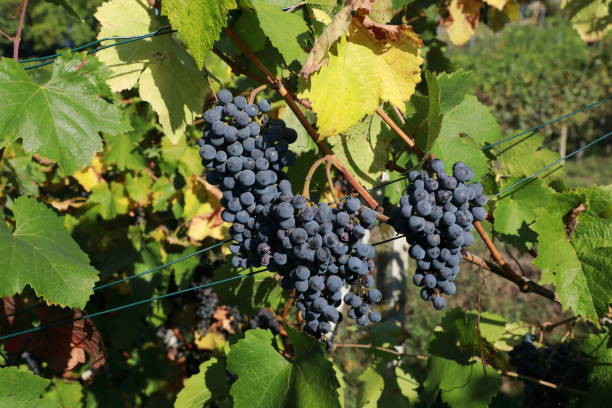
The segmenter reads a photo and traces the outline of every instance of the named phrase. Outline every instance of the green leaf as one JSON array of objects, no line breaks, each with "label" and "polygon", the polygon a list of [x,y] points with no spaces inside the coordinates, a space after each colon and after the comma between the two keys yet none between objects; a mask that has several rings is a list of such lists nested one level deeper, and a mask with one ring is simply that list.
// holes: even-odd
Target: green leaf
[{"label": "green leaf", "polygon": [[358,390],[358,406],[364,408],[372,408],[377,407],[377,403],[382,394],[385,383],[383,377],[376,371],[374,367],[370,366],[360,375],[358,379],[362,383]]},{"label": "green leaf", "polygon": [[289,335],[295,350],[295,358],[291,362],[281,356],[273,345],[273,335],[269,331],[258,329],[247,331],[244,338],[233,345],[228,355],[227,364],[229,370],[238,375],[238,379],[232,386],[230,393],[233,397],[236,408],[247,407],[278,407],[282,406],[309,407],[339,407],[337,389],[339,385],[336,379],[332,364],[325,358],[322,345],[314,339],[289,327]]},{"label": "green leaf", "polygon": [[444,161],[449,171],[456,161],[462,161],[470,165],[474,170],[475,175],[474,180],[478,181],[487,173],[488,167],[487,158],[480,148],[487,143],[499,139],[500,131],[498,124],[488,108],[479,102],[474,95],[466,95],[463,101],[443,116],[439,134],[435,141],[431,152]]},{"label": "green leaf", "polygon": [[14,203],[12,210],[15,216],[16,227],[12,235],[4,223],[0,223],[0,257],[3,261],[4,271],[0,276],[0,297],[13,295],[21,291],[26,285],[30,285],[37,293],[51,303],[79,308],[83,308],[92,292],[93,285],[98,279],[98,272],[89,265],[89,258],[80,248],[63,226],[63,219],[55,215],[53,211],[34,199],[23,197],[19,197]]},{"label": "green leaf", "polygon": [[244,339],[238,341],[231,349],[227,358],[227,366],[229,371],[238,375],[238,379],[232,386],[230,393],[233,397],[236,408],[247,407],[257,408],[262,407],[278,407],[285,406],[292,381],[292,364],[278,353],[272,345],[273,336],[271,332],[259,329],[246,331]]},{"label": "green leaf", "polygon": [[386,402],[391,400],[394,407],[398,405],[412,407],[416,405],[419,400],[418,390],[420,386],[419,382],[409,373],[404,371],[400,366],[396,366],[394,372],[397,385],[391,383],[391,388],[386,383],[386,386],[381,399],[383,406],[391,406]]},{"label": "green leaf", "polygon": [[[264,49],[266,42],[266,35],[259,26],[257,15],[253,12],[243,11],[238,19],[232,28],[252,52],[256,53]],[[207,69],[210,70],[207,63]]]},{"label": "green leaf", "polygon": [[131,174],[127,174],[125,182],[125,187],[131,199],[138,203],[144,205],[147,203],[153,181],[152,177],[146,172],[141,172],[140,174],[135,176]]},{"label": "green leaf", "polygon": [[212,397],[211,391],[206,387],[205,380],[205,376],[209,368],[217,362],[217,359],[213,357],[209,360],[202,363],[199,367],[199,372],[193,375],[186,380],[183,387],[177,396],[177,398],[174,404],[174,408],[202,408],[207,401]]},{"label": "green leaf", "polygon": [[296,60],[300,67],[308,55],[300,45],[304,43],[308,34],[308,27],[305,21],[297,14],[283,12],[279,7],[269,4],[263,0],[249,0],[250,5],[254,8],[262,30],[269,39],[274,47],[278,49],[287,65],[291,65]]},{"label": "green leaf", "polygon": [[57,379],[53,382],[52,388],[44,394],[43,399],[54,403],[58,406],[64,408],[80,407],[83,406],[83,386],[77,382],[68,382]]},{"label": "green leaf", "polygon": [[292,377],[293,381],[292,394],[290,400],[294,406],[298,408],[315,406],[328,407],[340,407],[337,389],[340,385],[337,380],[332,362],[326,358],[323,345],[312,337],[296,329],[289,327],[288,333],[295,352]]},{"label": "green leaf", "polygon": [[92,192],[87,201],[98,205],[98,209],[99,213],[103,219],[108,220],[112,219],[120,215],[127,213],[129,201],[125,194],[123,185],[116,182],[110,182],[110,189],[108,183],[101,183],[92,188]]},{"label": "green leaf", "polygon": [[444,72],[438,75],[437,79],[440,89],[440,110],[443,114],[449,112],[463,101],[466,95],[472,93],[474,82],[473,73],[466,71],[460,69],[457,71],[450,74],[444,73]]},{"label": "green leaf", "polygon": [[500,388],[501,384],[501,377],[495,370],[488,366],[486,368],[486,373],[481,361],[471,355],[478,350],[478,344],[473,344],[480,338],[476,334],[475,319],[468,317],[458,309],[453,309],[444,316],[442,323],[443,331],[436,331],[434,337],[429,345],[430,357],[428,361],[428,370],[427,377],[424,383],[425,393],[425,399],[431,404],[440,392],[442,400],[452,408],[474,407],[473,408],[487,407]]},{"label": "green leaf", "polygon": [[65,61],[64,57],[59,57],[54,64],[51,78],[43,84],[36,83],[26,72],[21,65],[11,59],[0,58],[0,100],[10,100],[12,104],[5,104],[0,112],[0,146],[4,146],[22,137],[25,151],[39,154],[57,162],[65,174],[69,174],[91,162],[94,153],[103,149],[98,131],[116,134],[127,130],[117,107],[100,98],[98,87],[92,83],[87,73],[80,72],[71,60]]},{"label": "green leaf", "polygon": [[[116,92],[138,86],[141,98],[150,103],[154,110],[158,114],[160,124],[172,143],[176,143],[183,135],[186,128],[201,112],[202,101],[208,88],[203,74],[192,57],[181,43],[172,34],[164,34],[150,38],[105,49],[97,54],[111,69],[113,74],[108,82],[112,90]],[[102,26],[98,38],[114,36],[134,36],[160,29],[164,26],[164,19],[155,15],[153,9],[146,6],[144,2],[112,0],[99,7],[95,16]]]},{"label": "green leaf", "polygon": [[44,0],[50,3],[52,3],[62,7],[63,8],[70,14],[77,18],[77,19],[82,20],[81,16],[78,13],[71,4],[69,0]]},{"label": "green leaf", "polygon": [[219,39],[222,28],[227,25],[227,18],[229,10],[236,8],[236,0],[202,0],[194,2],[187,0],[166,0],[162,2],[162,13],[168,16],[173,28],[177,29],[185,42],[191,54],[195,59],[200,69],[203,67],[205,58],[212,48],[215,41]]},{"label": "green leaf", "polygon": [[[283,290],[274,278],[274,273],[266,271],[249,277],[228,282],[215,288],[215,291],[225,303],[239,306],[246,314],[253,313],[260,308],[270,307],[268,308],[276,309],[285,298]],[[223,279],[240,274],[250,273],[252,270],[244,270],[238,271],[230,268],[229,262],[214,271],[214,280]]]},{"label": "green leaf", "polygon": [[187,179],[194,175],[200,175],[203,171],[203,166],[197,149],[184,138],[174,145],[165,140],[162,141],[162,154],[163,160],[160,164],[167,173],[173,172],[169,169],[178,169],[181,174]]},{"label": "green leaf", "polygon": [[382,121],[378,115],[368,115],[341,135],[339,139],[334,145],[333,152],[339,159],[357,178],[363,185],[369,188],[379,184],[392,147],[393,136],[389,133],[388,128],[382,126]]},{"label": "green leaf", "polygon": [[434,356],[429,358],[428,369],[428,374],[424,384],[426,391],[434,395],[440,392],[442,400],[452,408],[487,408],[494,396],[499,392],[501,384],[501,376],[492,368],[488,366],[484,368],[479,360],[474,359],[467,364],[460,364],[455,361]]},{"label": "green leaf", "polygon": [[[559,158],[559,154],[548,149],[541,147],[545,137],[538,134],[531,134],[500,145],[495,147],[492,151],[495,154],[499,164],[494,170],[497,175],[509,177],[524,177],[532,174]],[[561,172],[557,171],[548,176],[543,175],[539,178],[549,181],[548,177],[552,179],[562,176],[563,169]],[[529,160],[524,159],[529,156]]]},{"label": "green leaf", "polygon": [[[564,308],[571,308],[575,314],[595,320],[597,314],[595,298],[601,306],[601,293],[599,286],[609,287],[610,280],[607,272],[596,269],[585,270],[567,236],[563,218],[571,209],[577,207],[576,197],[568,195],[563,196],[557,195],[557,199],[549,204],[546,208],[535,209],[536,221],[531,228],[538,234],[538,256],[532,263],[542,269],[540,283],[553,283]],[[610,299],[605,298],[604,304]]]},{"label": "green leaf", "polygon": [[581,263],[592,300],[598,317],[604,317],[608,312],[608,306],[610,302],[610,293],[612,293],[612,277],[610,273],[612,269],[612,211],[612,186],[594,187],[585,191],[586,201],[585,199],[586,210],[579,215],[576,230],[571,236],[571,242]]},{"label": "green leaf", "polygon": [[123,171],[127,169],[137,170],[142,168],[145,166],[145,162],[144,158],[140,152],[138,144],[141,138],[140,134],[136,132],[129,132],[125,134],[113,136],[114,135],[104,134],[104,138],[107,142],[108,150],[104,157],[105,164],[115,164],[119,170]]},{"label": "green leaf", "polygon": [[588,388],[589,392],[584,406],[590,408],[597,408],[609,405],[610,391],[612,388],[612,370],[609,369],[612,364],[612,348],[609,347],[610,335],[609,331],[603,333],[595,334],[591,334],[583,343],[581,347],[582,351],[592,358],[592,365],[588,379]]},{"label": "green leaf", "polygon": [[[542,207],[542,203],[548,202],[553,199],[554,191],[544,186],[540,180],[536,179],[526,183],[510,194],[502,197],[495,201],[494,220],[495,218],[495,230],[501,234],[514,235],[519,235],[519,230],[525,225],[530,226],[536,219],[535,209]],[[517,181],[519,178],[510,178],[504,184],[500,186],[502,188]]]},{"label": "green leaf", "polygon": [[[21,370],[15,367],[0,368],[0,402],[20,402],[36,400],[44,391],[51,382],[47,379],[37,376],[30,372]],[[8,407],[11,405],[6,405],[0,404],[0,406],[4,406]]]}]

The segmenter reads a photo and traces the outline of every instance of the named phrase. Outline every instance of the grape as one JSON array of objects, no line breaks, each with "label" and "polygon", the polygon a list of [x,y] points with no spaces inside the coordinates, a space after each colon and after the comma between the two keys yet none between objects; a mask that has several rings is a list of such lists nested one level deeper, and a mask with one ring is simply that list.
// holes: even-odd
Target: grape
[{"label": "grape", "polygon": [[230,91],[226,89],[221,89],[217,94],[217,98],[222,104],[226,104],[231,102],[233,98],[233,97]]},{"label": "grape", "polygon": [[409,255],[417,261],[417,269],[413,279],[414,284],[421,287],[420,295],[425,300],[431,300],[435,309],[445,308],[447,300],[442,295],[453,295],[456,291],[455,278],[458,272],[461,259],[461,248],[473,243],[472,229],[474,221],[486,219],[486,212],[483,207],[486,203],[486,198],[483,194],[483,189],[480,183],[463,184],[474,178],[473,170],[460,161],[453,165],[452,175],[446,174],[444,163],[437,158],[428,162],[424,171],[411,170],[408,175],[410,182],[406,194],[400,198],[400,207],[392,212],[392,222],[398,233],[403,233],[410,244]]},{"label": "grape", "polygon": [[213,124],[221,119],[221,115],[216,111],[214,110],[210,110],[205,112],[204,117],[205,121],[209,123],[209,124]]},{"label": "grape", "polygon": [[258,105],[251,104],[247,104],[249,105],[245,106],[244,111],[248,116],[253,117],[257,116],[259,113],[260,112],[258,107],[256,106]]},{"label": "grape", "polygon": [[441,296],[437,296],[433,298],[433,305],[436,310],[440,310],[444,308],[447,304],[447,299]]},{"label": "grape", "polygon": [[474,218],[474,220],[479,221],[481,221],[485,219],[486,217],[486,210],[482,207],[473,207],[471,210],[471,212]]},{"label": "grape", "polygon": [[234,98],[233,102],[239,110],[240,109],[244,109],[247,104],[247,99],[243,96],[239,95]]},{"label": "grape", "polygon": [[238,111],[234,116],[234,119],[235,123],[241,127],[244,127],[248,125],[250,121],[249,115],[242,111]]},{"label": "grape", "polygon": [[367,298],[373,303],[377,303],[381,301],[382,297],[382,293],[377,289],[373,289],[367,292]]},{"label": "grape", "polygon": [[327,290],[334,292],[338,290],[342,287],[343,281],[342,283],[342,279],[335,275],[333,275],[328,278],[326,282],[326,286]]},{"label": "grape", "polygon": [[261,111],[265,113],[271,110],[271,105],[268,100],[264,99],[260,99],[258,102],[258,106]]},{"label": "grape", "polygon": [[432,274],[427,274],[424,276],[423,283],[426,287],[431,289],[435,287],[436,285],[436,279],[434,275]]},{"label": "grape", "polygon": [[510,363],[516,367],[516,371],[525,378],[533,377],[545,380],[559,385],[558,389],[549,388],[532,381],[524,380],[523,397],[523,407],[540,407],[545,408],[575,406],[581,404],[575,399],[576,394],[563,391],[564,387],[574,387],[585,391],[588,387],[588,373],[592,363],[589,356],[580,350],[580,343],[574,341],[555,344],[538,346],[531,335],[526,335],[521,343],[517,344],[509,353],[510,357]]}]

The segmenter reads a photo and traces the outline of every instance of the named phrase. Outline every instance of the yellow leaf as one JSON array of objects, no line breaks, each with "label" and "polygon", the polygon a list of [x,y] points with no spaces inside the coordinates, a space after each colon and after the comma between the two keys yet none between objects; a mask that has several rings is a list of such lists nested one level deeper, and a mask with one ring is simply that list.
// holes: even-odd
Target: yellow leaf
[{"label": "yellow leaf", "polygon": [[100,159],[100,155],[95,155],[91,165],[86,167],[81,170],[74,173],[72,175],[87,192],[90,192],[92,188],[104,181],[101,175],[103,172],[103,165]]},{"label": "yellow leaf", "polygon": [[315,20],[322,23],[326,25],[328,25],[332,22],[332,18],[324,11],[320,9],[313,8],[312,10],[312,14],[313,14]]},{"label": "yellow leaf", "polygon": [[165,239],[167,230],[164,226],[159,226],[148,234],[148,236],[152,238],[157,242],[161,242]]},{"label": "yellow leaf", "polygon": [[509,0],[485,0],[486,3],[496,8],[500,11],[502,11],[508,1]]},{"label": "yellow leaf", "polygon": [[588,2],[582,2],[567,0],[562,0],[561,8],[569,12],[572,25],[578,33],[583,41],[592,42],[600,40],[609,32],[612,27],[612,23],[609,14],[609,10],[612,6],[610,0],[596,0]]},{"label": "yellow leaf", "polygon": [[[377,33],[383,35],[374,37],[371,31],[359,21],[354,19],[351,23],[348,36],[341,38],[329,54],[328,64],[311,76],[308,84],[303,84],[301,96],[309,99],[317,116],[317,123],[320,135],[326,137],[338,134],[348,129],[366,115],[374,112],[383,100],[402,109],[414,92],[416,84],[420,81],[420,66],[423,61],[418,52],[423,42],[406,26],[376,26]],[[393,27],[392,39],[383,37],[388,27]]]},{"label": "yellow leaf", "polygon": [[220,222],[217,216],[210,217],[198,216],[192,219],[187,233],[190,239],[194,241],[201,241],[206,238],[210,237],[216,240],[222,240],[226,238],[228,228],[226,223]]},{"label": "yellow leaf", "polygon": [[217,333],[208,333],[204,336],[200,335],[200,333],[196,331],[195,334],[195,340],[194,342],[198,349],[203,350],[222,351],[226,343],[225,338],[221,335]]},{"label": "yellow leaf", "polygon": [[446,27],[447,33],[451,42],[456,45],[463,45],[470,39],[475,32],[479,19],[482,2],[479,0],[452,0],[448,8],[449,16],[441,21]]}]

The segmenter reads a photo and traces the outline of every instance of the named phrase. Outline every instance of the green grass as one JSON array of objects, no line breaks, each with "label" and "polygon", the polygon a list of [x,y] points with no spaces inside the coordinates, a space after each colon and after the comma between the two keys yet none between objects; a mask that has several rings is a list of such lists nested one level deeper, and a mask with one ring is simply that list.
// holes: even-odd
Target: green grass
[{"label": "green grass", "polygon": [[612,162],[609,156],[603,155],[583,157],[580,161],[573,159],[568,160],[565,165],[567,176],[566,183],[571,187],[589,187],[593,185],[608,185],[612,180]]}]

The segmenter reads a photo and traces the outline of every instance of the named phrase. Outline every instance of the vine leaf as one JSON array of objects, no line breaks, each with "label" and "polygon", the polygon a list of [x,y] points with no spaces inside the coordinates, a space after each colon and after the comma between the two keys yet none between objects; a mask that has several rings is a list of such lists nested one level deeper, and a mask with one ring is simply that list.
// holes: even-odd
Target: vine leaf
[{"label": "vine leaf", "polygon": [[[250,314],[254,313],[260,308],[268,308],[276,309],[284,299],[284,294],[282,289],[275,279],[272,272],[265,271],[242,279],[232,281],[218,287],[215,291],[226,303],[238,306],[246,313]],[[229,262],[214,271],[214,280],[223,279],[231,276],[235,276],[239,273],[229,268]],[[252,272],[247,270],[239,274]]]},{"label": "vine leaf", "polygon": [[57,5],[63,8],[70,14],[77,18],[77,19],[82,20],[82,18],[74,8],[69,0],[44,0],[46,1]]},{"label": "vine leaf", "polygon": [[[524,224],[528,226],[532,224],[536,218],[535,210],[541,207],[541,203],[553,199],[553,190],[542,185],[541,180],[532,180],[513,192],[509,195],[504,197],[496,202],[494,213],[495,225],[495,231],[507,235],[520,235],[520,231]],[[510,185],[520,179],[518,177],[508,179],[503,186]],[[533,200],[533,197],[538,197],[538,200]]]},{"label": "vine leaf", "polygon": [[180,391],[174,404],[174,408],[202,408],[206,402],[210,400],[212,396],[212,392],[206,387],[205,378],[208,370],[217,363],[217,359],[213,357],[209,360],[202,363],[199,367],[199,372],[193,375],[186,380],[183,389]]},{"label": "vine leaf", "polygon": [[497,140],[500,136],[500,129],[495,119],[488,108],[479,102],[474,95],[466,95],[460,103],[442,116],[438,135],[428,135],[429,140],[435,140],[431,152],[444,161],[449,172],[453,163],[459,158],[473,168],[475,175],[474,180],[479,181],[488,171],[488,159],[480,149],[485,143]]},{"label": "vine leaf", "polygon": [[238,375],[238,379],[232,386],[230,391],[236,407],[264,407],[292,405],[299,408],[316,406],[327,407],[340,407],[337,390],[339,386],[332,364],[325,358],[322,345],[312,338],[289,327],[289,335],[295,351],[295,357],[291,361],[284,358],[273,345],[273,335],[269,331],[256,329],[246,332],[245,338],[233,345],[228,355],[227,362],[228,370]]},{"label": "vine leaf", "polygon": [[[83,319],[72,323],[46,329],[44,332],[38,332],[24,336],[18,336],[4,341],[5,348],[10,359],[18,359],[25,350],[38,360],[46,362],[46,367],[57,374],[62,375],[72,370],[80,363],[89,362],[92,368],[97,369],[104,365],[106,361],[106,353],[102,336],[91,319]],[[83,316],[83,311],[76,309],[65,309],[54,306],[44,306],[35,310],[42,325],[55,322],[71,320]],[[26,313],[12,317],[0,318],[0,327],[14,332],[31,329],[33,327],[31,318]],[[10,314],[25,308],[20,296],[3,298],[0,302],[0,311],[5,314]]]},{"label": "vine leaf", "polygon": [[10,296],[22,290],[26,285],[30,285],[37,293],[51,303],[83,308],[93,291],[93,285],[98,279],[98,271],[89,265],[89,258],[79,247],[64,227],[62,218],[58,217],[48,208],[34,199],[20,196],[14,203],[13,212],[15,216],[16,228],[12,234],[4,223],[0,223],[0,257],[3,261],[4,271],[0,276],[0,296]]},{"label": "vine leaf", "polygon": [[609,367],[612,365],[612,348],[609,347],[610,334],[609,331],[596,334],[591,334],[583,343],[581,347],[582,351],[589,356],[596,362],[593,366],[588,379],[588,388],[589,392],[584,403],[584,407],[593,408],[600,407],[608,405],[610,396],[610,390],[612,386],[612,373]]},{"label": "vine leaf", "polygon": [[[542,147],[545,137],[539,134],[528,134],[503,144],[496,146],[492,151],[498,160],[499,166],[495,169],[495,173],[500,176],[511,177],[522,177],[531,175],[560,157],[558,153]],[[538,177],[543,180],[552,181],[553,179],[563,177],[563,169],[561,172],[557,171],[549,175],[545,174]],[[529,160],[524,159],[529,156]]]},{"label": "vine leaf", "polygon": [[575,249],[588,285],[598,317],[603,317],[608,313],[609,295],[612,291],[612,277],[609,273],[612,269],[612,186],[594,187],[584,191],[585,196],[586,210],[578,216],[578,224],[575,231],[571,236],[571,242]]},{"label": "vine leaf", "polygon": [[561,4],[561,8],[569,13],[569,19],[573,27],[579,34],[583,41],[592,42],[600,40],[609,32],[612,27],[612,23],[610,19],[610,13],[609,9],[610,5],[609,1],[605,0],[593,0],[589,1],[575,0],[563,0]]},{"label": "vine leaf", "polygon": [[34,406],[46,408],[59,407],[53,403],[42,401],[38,398],[50,384],[49,380],[35,375],[28,371],[24,371],[14,367],[5,367],[0,369],[0,406],[22,408],[20,407]]},{"label": "vine leaf", "polygon": [[212,48],[215,41],[219,39],[221,29],[227,25],[228,11],[237,7],[235,0],[206,0],[193,2],[188,0],[166,0],[162,2],[162,13],[168,17],[172,26],[178,30],[200,69],[203,67],[205,58]]},{"label": "vine leaf", "polygon": [[61,379],[54,379],[51,387],[43,396],[44,401],[52,401],[59,407],[82,407],[84,404],[84,394],[83,385],[78,382],[68,382]]},{"label": "vine leaf", "polygon": [[[590,191],[569,193],[555,196],[556,200],[549,201],[547,206],[535,210],[536,221],[531,228],[538,234],[538,257],[532,262],[542,270],[541,283],[553,283],[563,306],[570,309],[576,314],[595,321],[597,317],[606,314],[612,282],[609,276],[611,261],[604,256],[609,255],[612,243],[609,217],[605,219],[605,214],[598,214],[598,209],[605,201],[598,203],[603,197],[610,204],[610,192],[603,189],[597,189]],[[572,209],[576,207],[583,202],[587,209],[578,217],[578,227],[569,240],[563,218]],[[596,248],[588,248],[594,244]]]},{"label": "vine leaf", "polygon": [[364,408],[373,408],[377,407],[377,403],[382,394],[385,383],[384,378],[374,369],[376,368],[370,366],[359,376],[358,380],[363,384],[359,387],[358,400],[358,406]]},{"label": "vine leaf", "polygon": [[424,396],[429,405],[435,401],[440,392],[442,401],[446,402],[451,408],[487,408],[494,396],[499,392],[501,384],[501,377],[495,370],[488,366],[483,368],[481,361],[472,356],[474,351],[478,352],[478,348],[482,339],[476,328],[475,320],[468,318],[460,309],[454,309],[445,314],[441,324],[444,331],[436,331],[432,340],[429,345],[430,357],[428,361],[428,370],[427,377],[423,385],[425,390]]},{"label": "vine leaf", "polygon": [[4,146],[22,137],[25,151],[39,154],[57,162],[65,174],[70,174],[90,162],[94,154],[103,148],[98,132],[117,134],[129,129],[121,119],[121,112],[116,106],[100,98],[100,90],[91,76],[91,72],[74,64],[76,56],[63,56],[56,59],[51,77],[44,83],[39,84],[30,77],[20,64],[10,59],[0,58],[0,99],[12,102],[4,104],[0,112],[0,146]]},{"label": "vine leaf", "polygon": [[387,127],[383,128],[382,121],[377,115],[368,115],[341,135],[338,141],[333,146],[333,152],[345,166],[347,166],[362,184],[367,187],[373,187],[380,182],[380,177],[385,169],[386,160],[391,149],[391,144],[394,139]]},{"label": "vine leaf", "polygon": [[103,219],[108,220],[115,218],[118,215],[126,214],[128,210],[129,200],[126,196],[123,184],[114,181],[109,184],[105,182],[99,184],[92,188],[92,193],[87,201],[98,205],[97,210]]},{"label": "vine leaf", "polygon": [[296,60],[300,66],[306,58],[307,54],[300,45],[301,40],[304,40],[309,30],[307,24],[299,15],[291,13],[284,12],[278,7],[261,0],[250,0],[247,4],[253,7],[257,16],[261,28],[265,34],[270,40],[273,46],[279,50],[285,62],[289,66]]},{"label": "vine leaf", "polygon": [[480,13],[480,9],[483,5],[480,0],[451,0],[448,9],[448,16],[440,22],[446,27],[447,33],[451,42],[456,45],[463,45],[470,39],[475,32],[479,21]]},{"label": "vine leaf", "polygon": [[377,109],[382,101],[390,102],[404,112],[406,102],[414,93],[416,85],[420,80],[420,66],[423,61],[419,51],[422,41],[411,30],[408,26],[376,26],[375,30],[356,19],[350,23],[348,35],[340,39],[329,54],[329,63],[310,77],[309,83],[302,83],[300,96],[310,100],[317,115],[317,123],[320,135],[326,137],[344,132],[366,115],[371,114]]},{"label": "vine leaf", "polygon": [[[156,113],[164,131],[172,143],[177,143],[183,135],[186,128],[201,112],[202,101],[208,88],[203,74],[198,68],[196,62],[181,43],[170,34],[165,34],[105,49],[98,53],[99,58],[110,67],[112,74],[108,81],[112,90],[116,92],[138,86],[141,98],[150,103]],[[135,1],[111,0],[98,8],[95,17],[102,25],[98,38],[114,36],[130,36],[141,35],[163,27],[163,20],[143,3]]]}]

